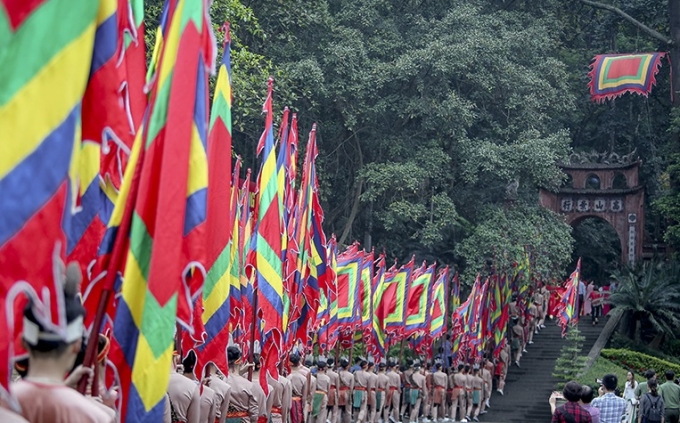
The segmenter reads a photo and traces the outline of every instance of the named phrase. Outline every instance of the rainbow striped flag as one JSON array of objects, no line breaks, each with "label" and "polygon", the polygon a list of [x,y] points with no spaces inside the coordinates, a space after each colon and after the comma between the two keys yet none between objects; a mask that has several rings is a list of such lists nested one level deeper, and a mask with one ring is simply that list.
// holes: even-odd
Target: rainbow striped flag
[{"label": "rainbow striped flag", "polygon": [[374,295],[373,290],[374,252],[363,254],[360,277],[359,292],[359,298],[361,321],[361,326],[364,336],[369,336],[372,330],[373,312],[373,299]]},{"label": "rainbow striped flag", "polygon": [[386,335],[384,331],[384,321],[386,317],[387,308],[381,306],[382,302],[382,298],[385,290],[385,257],[382,253],[375,264],[375,274],[372,281],[373,301],[372,307],[376,311],[372,314],[371,335],[367,340],[367,347],[371,355],[384,358],[387,347],[386,342]]},{"label": "rainbow striped flag", "polygon": [[192,208],[186,198],[177,195],[178,187],[186,187],[183,193],[191,194],[198,185],[191,174],[194,160],[207,139],[207,116],[201,115],[212,53],[209,41],[211,28],[205,2],[201,0],[179,0],[169,4],[165,39],[158,58],[157,71],[151,90],[149,111],[138,140],[145,153],[129,236],[130,246],[125,267],[123,283],[115,320],[111,357],[119,373],[123,407],[120,420],[127,422],[158,422],[162,417],[173,352],[175,323],[180,304],[185,300],[182,287],[186,269],[186,249],[187,222],[193,222],[187,215]]},{"label": "rainbow striped flag", "polygon": [[432,290],[432,297],[431,308],[429,318],[429,337],[434,340],[441,336],[446,330],[446,325],[447,307],[446,296],[448,291],[449,267],[447,266],[440,270],[434,283]]},{"label": "rainbow striped flag", "polygon": [[432,291],[432,285],[434,280],[436,264],[433,264],[426,268],[426,264],[424,261],[422,266],[414,272],[408,291],[405,308],[405,324],[404,335],[408,337],[413,335],[422,336],[429,334],[429,325]]},{"label": "rainbow striped flag", "polygon": [[386,298],[384,295],[382,305],[388,307],[388,313],[385,319],[385,330],[396,342],[404,337],[406,310],[406,304],[415,264],[415,255],[409,263],[405,264],[397,272],[389,272],[385,277],[386,292],[390,286],[394,286],[393,296]]},{"label": "rainbow striped flag", "polygon": [[10,287],[20,287],[31,294],[41,308],[40,318],[55,329],[65,331],[66,325],[57,300],[61,287],[55,279],[63,265],[66,243],[62,217],[74,205],[68,201],[75,194],[69,183],[69,168],[76,164],[81,140],[81,106],[92,61],[99,1],[89,0],[46,0],[28,2],[20,1],[4,2],[0,10],[0,109],[0,126],[3,140],[0,144],[0,217],[0,304],[1,320],[0,327],[3,339],[0,355],[0,396],[6,396],[9,382],[14,316],[20,316],[23,310],[6,310],[6,300]]},{"label": "rainbow striped flag", "polygon": [[636,93],[647,97],[656,83],[656,77],[666,53],[656,52],[654,53],[620,54],[608,54],[595,56],[591,65],[591,70],[588,76],[590,79],[589,86],[592,100],[599,103],[619,97],[626,93]]},{"label": "rainbow striped flag", "polygon": [[265,363],[261,378],[262,389],[267,393],[266,373],[269,372],[271,377],[278,378],[277,366],[281,350],[284,323],[288,316],[283,315],[284,307],[282,245],[283,221],[282,213],[283,205],[278,193],[278,181],[273,131],[273,109],[272,105],[273,79],[270,77],[267,97],[263,109],[265,116],[265,130],[260,139],[257,149],[258,155],[263,154],[263,162],[258,176],[257,211],[257,220],[250,248],[249,263],[254,269],[254,287],[258,296],[258,312],[262,322],[261,327],[264,341],[261,356]]},{"label": "rainbow striped flag", "polygon": [[566,283],[566,290],[561,299],[557,313],[558,324],[562,327],[562,337],[566,336],[569,324],[577,324],[579,319],[578,312],[579,305],[578,302],[578,293],[580,280],[581,258],[579,258],[576,268]]},{"label": "rainbow striped flag", "polygon": [[334,234],[333,234],[327,245],[327,255],[329,275],[329,284],[330,288],[328,292],[329,310],[329,324],[327,325],[329,334],[327,342],[326,350],[329,351],[334,348],[338,340],[337,319],[338,310],[337,305],[337,242]]},{"label": "rainbow striped flag", "polygon": [[225,24],[225,37],[222,60],[219,70],[213,98],[208,135],[208,174],[209,186],[207,194],[207,214],[206,218],[207,248],[206,263],[209,267],[205,278],[202,294],[203,310],[201,318],[205,329],[205,343],[198,347],[199,362],[203,364],[207,360],[213,361],[223,373],[227,372],[226,348],[229,340],[229,322],[231,315],[232,268],[234,264],[236,246],[233,242],[233,228],[238,227],[235,223],[239,194],[238,188],[239,162],[235,167],[232,178],[224,178],[225,174],[231,174],[232,148],[231,132],[232,128],[231,111],[232,103],[229,24]]}]

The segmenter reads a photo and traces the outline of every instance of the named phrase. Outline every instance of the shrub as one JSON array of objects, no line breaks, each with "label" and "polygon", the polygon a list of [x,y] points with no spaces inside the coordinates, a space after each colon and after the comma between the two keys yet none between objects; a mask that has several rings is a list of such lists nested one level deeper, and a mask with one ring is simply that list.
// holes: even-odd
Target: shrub
[{"label": "shrub", "polygon": [[648,369],[652,369],[659,373],[668,370],[673,370],[676,374],[680,374],[680,365],[645,354],[625,349],[605,349],[601,351],[601,356],[625,368],[641,374]]}]

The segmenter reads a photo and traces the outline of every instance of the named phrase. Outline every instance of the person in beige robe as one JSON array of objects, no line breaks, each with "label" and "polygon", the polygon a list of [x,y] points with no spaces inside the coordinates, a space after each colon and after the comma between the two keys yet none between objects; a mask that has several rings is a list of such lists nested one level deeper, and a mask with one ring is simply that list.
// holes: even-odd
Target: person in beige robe
[{"label": "person in beige robe", "polygon": [[[411,388],[410,397],[411,405],[410,422],[417,422],[420,410],[421,403],[428,401],[427,392],[427,388],[426,377],[422,368],[416,366],[411,377]],[[415,398],[415,403],[412,402]]]},{"label": "person in beige robe", "polygon": [[291,371],[287,378],[291,382],[292,394],[292,401],[290,413],[290,423],[304,423],[306,420],[305,406],[308,395],[308,379],[303,369],[301,369],[299,355],[293,353],[288,357],[291,364]]},{"label": "person in beige robe", "polygon": [[[43,325],[38,317],[40,312],[30,300],[23,312],[23,325],[22,342],[29,355],[27,373],[24,378],[10,385],[10,392],[19,403],[22,417],[32,423],[44,422],[65,423],[108,423],[116,421],[116,414],[113,410],[67,386],[63,377],[73,369],[78,355],[81,349],[84,329],[83,322],[85,311],[78,297],[82,274],[79,266],[75,262],[68,265],[64,276],[58,275],[63,280],[55,281],[64,289],[56,294],[61,297],[66,326],[65,331],[59,333]],[[80,368],[87,371],[91,384],[92,371]]]},{"label": "person in beige robe", "polygon": [[465,381],[466,395],[465,416],[467,421],[471,420],[470,414],[471,414],[473,407],[474,388],[473,383],[473,379],[474,377],[471,370],[471,366],[469,364],[465,366]]},{"label": "person in beige robe", "polygon": [[339,378],[339,374],[333,369],[335,361],[332,357],[327,359],[327,368],[326,373],[330,379],[330,386],[327,405],[328,409],[328,420],[332,423],[337,423],[338,413],[338,396]]},{"label": "person in beige robe", "polygon": [[207,366],[207,376],[204,381],[205,385],[211,388],[215,391],[215,422],[221,422],[224,416],[226,417],[228,410],[231,392],[229,385],[220,378],[217,367],[214,363],[210,362]]},{"label": "person in beige robe", "polygon": [[483,393],[484,381],[480,374],[480,367],[475,364],[472,375],[468,375],[468,379],[472,388],[471,402],[468,400],[468,406],[467,415],[472,417],[473,420],[477,421],[481,408]]},{"label": "person in beige robe", "polygon": [[448,377],[442,370],[442,365],[438,362],[435,366],[435,371],[432,375],[433,388],[432,405],[432,417],[435,422],[445,417],[446,413],[446,394],[448,386]]},{"label": "person in beige robe", "polygon": [[229,366],[229,372],[225,381],[230,387],[231,392],[229,406],[227,414],[225,418],[225,423],[257,423],[260,410],[260,406],[257,398],[252,389],[252,383],[239,373],[239,367],[241,363],[241,352],[239,348],[235,346],[229,346],[227,349],[227,355]]},{"label": "person in beige robe", "polygon": [[[466,386],[467,380],[465,365],[459,364],[457,369],[452,378],[453,385],[452,398],[449,415],[450,418],[455,421],[462,420],[465,416],[467,404],[466,399],[467,390]],[[460,418],[456,419],[457,413]]]},{"label": "person in beige robe", "polygon": [[377,413],[376,393],[377,383],[377,375],[375,372],[375,366],[373,361],[369,361],[367,367],[366,371],[368,376],[368,387],[367,410],[367,421],[372,423],[376,417]]},{"label": "person in beige robe", "polygon": [[331,381],[330,377],[326,373],[327,369],[327,365],[325,361],[319,361],[318,366],[318,371],[316,377],[316,388],[313,401],[312,412],[313,423],[326,423],[328,412],[327,406],[328,400],[328,394],[330,389]]},{"label": "person in beige robe", "polygon": [[378,420],[383,419],[384,411],[386,408],[387,393],[389,381],[386,371],[387,366],[385,362],[380,362],[378,366],[378,372],[376,380],[376,405],[375,410],[376,414],[372,418],[372,423],[378,423]]},{"label": "person in beige robe", "polygon": [[169,383],[167,391],[174,423],[200,423],[201,419],[201,400],[199,386],[191,380],[181,374],[173,371],[170,376]]},{"label": "person in beige robe", "polygon": [[354,375],[348,371],[349,363],[346,359],[340,359],[339,385],[338,388],[338,417],[339,423],[350,423],[352,411],[352,404],[354,385],[355,382]]},{"label": "person in beige robe", "polygon": [[480,374],[484,381],[483,392],[480,415],[486,413],[486,407],[491,408],[489,403],[491,396],[493,381],[493,375],[494,365],[492,361],[487,359],[485,361]]},{"label": "person in beige robe", "polygon": [[388,419],[393,423],[400,421],[400,415],[401,385],[401,378],[400,374],[396,372],[395,367],[398,365],[394,362],[388,362],[387,367],[387,372],[388,382],[386,394],[386,401],[383,416],[384,416],[383,421],[387,423]]},{"label": "person in beige robe", "polygon": [[289,412],[289,406],[284,408],[284,404],[289,404],[292,400],[290,382],[281,374],[277,379],[272,378],[271,375],[267,374],[268,385],[272,386],[272,390],[269,394],[268,402],[271,402],[271,423],[285,423],[288,418],[286,413]]},{"label": "person in beige robe", "polygon": [[214,423],[216,411],[215,402],[215,391],[211,388],[201,384],[194,372],[197,359],[195,352],[191,349],[182,362],[183,376],[199,387],[200,403],[200,423]]},{"label": "person in beige robe", "polygon": [[362,360],[359,363],[360,369],[354,373],[354,383],[352,400],[352,404],[357,423],[365,423],[367,418],[368,387],[369,377],[366,371],[368,361]]}]

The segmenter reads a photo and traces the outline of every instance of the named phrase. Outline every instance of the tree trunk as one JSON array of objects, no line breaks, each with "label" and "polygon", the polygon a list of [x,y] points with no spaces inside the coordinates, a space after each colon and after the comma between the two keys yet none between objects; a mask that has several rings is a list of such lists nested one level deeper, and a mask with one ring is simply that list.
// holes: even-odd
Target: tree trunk
[{"label": "tree trunk", "polygon": [[670,37],[672,42],[670,49],[671,68],[672,76],[671,80],[672,88],[672,102],[674,107],[680,107],[680,0],[669,0]]}]

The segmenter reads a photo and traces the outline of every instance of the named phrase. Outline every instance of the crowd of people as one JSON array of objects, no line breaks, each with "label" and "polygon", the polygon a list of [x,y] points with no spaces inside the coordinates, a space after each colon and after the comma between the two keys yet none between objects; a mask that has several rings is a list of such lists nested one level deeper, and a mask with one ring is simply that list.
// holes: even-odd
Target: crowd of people
[{"label": "crowd of people", "polygon": [[[665,372],[665,382],[661,385],[657,380],[655,371],[650,369],[645,373],[646,381],[637,383],[634,373],[628,372],[625,387],[622,393],[618,387],[618,379],[616,375],[608,374],[598,381],[600,385],[597,398],[592,388],[587,385],[581,385],[574,381],[568,382],[561,393],[554,392],[550,399],[552,414],[552,423],[678,423],[680,419],[680,388],[679,381],[675,378],[675,374],[671,369]],[[557,402],[560,398],[567,401],[564,405],[557,407]]]}]

